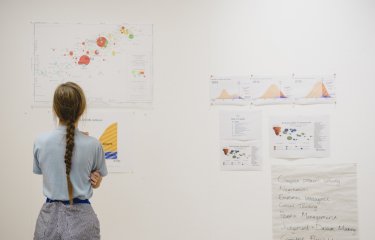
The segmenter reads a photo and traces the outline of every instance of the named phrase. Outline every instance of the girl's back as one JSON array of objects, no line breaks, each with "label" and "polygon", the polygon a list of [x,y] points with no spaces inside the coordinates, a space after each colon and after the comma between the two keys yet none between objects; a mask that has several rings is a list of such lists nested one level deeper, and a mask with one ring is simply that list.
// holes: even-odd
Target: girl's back
[{"label": "girl's back", "polygon": [[[43,187],[44,195],[50,199],[59,200],[65,200],[69,199],[65,169],[64,156],[66,148],[66,126],[60,125],[53,131],[40,135],[36,140],[34,144],[34,164],[33,171],[37,174],[43,174]],[[99,170],[102,176],[107,175],[107,170],[104,161],[104,154],[100,142],[96,139],[86,135],[75,129],[75,134],[74,139],[75,145],[74,152],[72,156],[72,162],[70,174],[70,179],[74,187],[73,198],[88,199],[92,197],[93,191],[90,181],[90,173],[95,170]]]}]

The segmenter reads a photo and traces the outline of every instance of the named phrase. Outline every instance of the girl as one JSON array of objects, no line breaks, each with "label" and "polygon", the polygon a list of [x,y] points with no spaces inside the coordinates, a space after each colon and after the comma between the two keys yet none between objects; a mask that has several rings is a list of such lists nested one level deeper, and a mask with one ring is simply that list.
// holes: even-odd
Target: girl
[{"label": "girl", "polygon": [[81,88],[76,83],[68,82],[58,86],[54,93],[53,104],[53,109],[59,120],[59,126],[53,131],[42,135],[37,138],[34,144],[34,160],[33,171],[34,173],[43,175],[43,191],[47,199],[46,203],[42,206],[36,225],[34,236],[34,240],[51,240],[64,239],[85,240],[100,239],[100,233],[99,222],[95,213],[88,199],[92,197],[94,188],[100,187],[101,177],[107,175],[107,170],[105,162],[103,149],[99,141],[80,132],[77,128],[79,118],[85,110],[86,106],[86,102],[84,94]]}]

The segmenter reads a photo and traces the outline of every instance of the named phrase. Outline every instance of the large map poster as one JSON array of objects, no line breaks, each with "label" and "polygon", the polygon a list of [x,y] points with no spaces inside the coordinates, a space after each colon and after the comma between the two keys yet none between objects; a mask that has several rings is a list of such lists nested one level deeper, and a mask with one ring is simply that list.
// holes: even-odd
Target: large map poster
[{"label": "large map poster", "polygon": [[119,107],[151,105],[153,97],[152,54],[152,43],[153,29],[151,24],[146,25],[136,24],[69,24],[47,23],[34,23],[34,106],[50,106],[55,87],[61,83],[71,81],[78,83],[86,93],[89,105],[100,107]]}]

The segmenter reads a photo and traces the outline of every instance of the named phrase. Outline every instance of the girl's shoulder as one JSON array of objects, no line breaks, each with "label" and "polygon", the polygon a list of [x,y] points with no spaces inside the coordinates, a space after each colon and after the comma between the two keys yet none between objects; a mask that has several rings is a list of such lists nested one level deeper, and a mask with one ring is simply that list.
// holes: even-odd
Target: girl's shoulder
[{"label": "girl's shoulder", "polygon": [[61,139],[61,134],[55,130],[51,130],[51,131],[39,133],[36,137],[34,141],[34,144],[44,144],[54,140],[60,137]]},{"label": "girl's shoulder", "polygon": [[91,146],[96,147],[101,145],[100,141],[96,138],[91,136],[86,133],[79,131],[77,131],[76,136],[84,143],[88,145],[93,145]]}]

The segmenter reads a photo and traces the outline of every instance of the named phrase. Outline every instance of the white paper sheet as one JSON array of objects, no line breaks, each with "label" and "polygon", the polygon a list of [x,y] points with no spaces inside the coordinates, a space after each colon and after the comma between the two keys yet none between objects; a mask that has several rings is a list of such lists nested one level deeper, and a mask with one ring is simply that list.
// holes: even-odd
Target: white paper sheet
[{"label": "white paper sheet", "polygon": [[252,75],[251,78],[251,94],[253,101],[254,105],[278,104],[289,104],[293,103],[293,99],[290,94],[291,88],[291,77],[287,76],[264,76]]},{"label": "white paper sheet", "polygon": [[153,96],[152,49],[152,25],[128,24],[76,24],[34,23],[34,106],[50,106],[55,88],[61,83],[71,81],[78,83],[83,89],[87,97],[87,101],[90,106],[107,107],[146,107],[152,104]]},{"label": "white paper sheet", "polygon": [[295,104],[306,104],[327,103],[336,103],[336,84],[335,75],[326,75],[316,76],[312,75],[310,76],[293,76],[293,85],[292,94],[295,99]]},{"label": "white paper sheet", "polygon": [[273,117],[270,120],[269,130],[270,134],[270,156],[278,158],[298,158],[321,157],[329,157],[329,117],[325,115],[321,115],[317,116]]},{"label": "white paper sheet", "polygon": [[220,149],[220,164],[222,170],[261,170],[262,161],[261,154],[261,126],[262,116],[260,111],[222,111],[220,114],[220,140],[221,144]]},{"label": "white paper sheet", "polygon": [[359,239],[358,229],[357,210],[356,164],[341,164],[339,165],[311,165],[289,166],[272,166],[272,173],[273,220],[273,240],[355,240]]},{"label": "white paper sheet", "polygon": [[220,136],[222,140],[257,140],[261,139],[261,111],[220,111]]},{"label": "white paper sheet", "polygon": [[210,81],[210,94],[211,104],[216,105],[243,105],[250,104],[251,99],[250,96],[250,76],[241,76],[237,77],[235,76],[211,76]]},{"label": "white paper sheet", "polygon": [[80,131],[87,132],[91,136],[97,138],[101,142],[105,155],[106,164],[109,172],[130,172],[131,168],[130,159],[126,157],[126,162],[124,152],[126,148],[125,140],[121,137],[127,134],[120,134],[123,130],[121,125],[116,118],[109,116],[113,114],[103,114],[97,113],[95,114],[90,114],[90,116],[86,116],[81,119],[79,126]]},{"label": "white paper sheet", "polygon": [[261,141],[221,141],[221,170],[261,170],[261,156],[260,149]]}]

